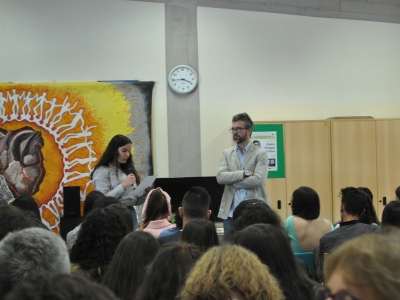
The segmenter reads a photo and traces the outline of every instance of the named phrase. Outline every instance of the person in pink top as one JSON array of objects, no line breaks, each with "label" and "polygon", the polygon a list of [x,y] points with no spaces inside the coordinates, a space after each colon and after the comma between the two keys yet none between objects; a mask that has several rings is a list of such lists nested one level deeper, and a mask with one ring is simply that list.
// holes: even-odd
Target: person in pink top
[{"label": "person in pink top", "polygon": [[175,227],[175,225],[170,223],[171,213],[171,205],[170,203],[171,199],[169,195],[160,188],[156,188],[149,192],[145,201],[143,210],[142,215],[142,226],[137,230],[142,230],[151,233],[157,239],[162,231]]}]

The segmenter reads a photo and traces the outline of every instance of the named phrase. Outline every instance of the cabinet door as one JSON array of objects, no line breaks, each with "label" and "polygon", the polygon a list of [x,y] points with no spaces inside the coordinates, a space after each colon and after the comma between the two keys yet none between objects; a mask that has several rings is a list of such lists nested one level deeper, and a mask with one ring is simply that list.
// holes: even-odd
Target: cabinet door
[{"label": "cabinet door", "polygon": [[[330,145],[330,125],[329,121],[298,121],[294,122],[286,122],[284,130],[285,146],[286,185],[287,193],[287,204],[290,204],[291,196],[294,190],[302,186],[307,186],[313,188],[318,193],[321,204],[321,217],[331,220],[332,216],[331,168]],[[287,209],[287,214],[291,215],[291,209]]]},{"label": "cabinet door", "polygon": [[356,187],[368,187],[374,195],[374,206],[377,207],[377,177],[376,168],[377,164],[376,157],[376,143],[375,120],[333,120],[331,125],[332,129],[331,137],[332,149],[332,174],[333,222],[340,220],[340,214],[339,210],[341,201],[340,192],[342,188],[351,186]]},{"label": "cabinet door", "polygon": [[[270,200],[271,207],[280,217],[283,223],[286,220],[287,214],[291,215],[291,210],[287,207],[286,194],[286,178],[271,178],[266,180],[266,185],[267,193]],[[288,209],[290,213],[288,211],[287,213]]]},{"label": "cabinet door", "polygon": [[391,120],[376,120],[376,137],[377,159],[377,171],[378,191],[376,197],[378,201],[377,204],[377,210],[378,218],[381,218],[382,212],[384,208],[383,201],[383,197],[386,197],[387,202],[395,199],[395,190],[400,184],[400,119],[395,119]]}]

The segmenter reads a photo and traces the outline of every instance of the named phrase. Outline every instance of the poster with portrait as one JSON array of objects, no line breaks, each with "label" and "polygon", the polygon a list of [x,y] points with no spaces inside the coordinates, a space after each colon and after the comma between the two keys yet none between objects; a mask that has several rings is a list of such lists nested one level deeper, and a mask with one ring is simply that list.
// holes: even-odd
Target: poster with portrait
[{"label": "poster with portrait", "polygon": [[265,150],[268,156],[268,178],[285,178],[284,155],[283,132],[283,124],[254,124],[254,127],[252,135],[252,141],[255,146]]},{"label": "poster with portrait", "polygon": [[23,194],[32,195],[38,203],[43,221],[51,230],[58,232],[63,209],[63,186],[79,186],[82,202],[88,193],[94,189],[89,176],[111,138],[117,134],[122,134],[131,139],[133,146],[133,156],[136,169],[144,177],[153,173],[151,141],[151,109],[153,82],[80,82],[78,83],[0,83],[0,154],[5,165],[3,174],[11,191],[15,197]]}]

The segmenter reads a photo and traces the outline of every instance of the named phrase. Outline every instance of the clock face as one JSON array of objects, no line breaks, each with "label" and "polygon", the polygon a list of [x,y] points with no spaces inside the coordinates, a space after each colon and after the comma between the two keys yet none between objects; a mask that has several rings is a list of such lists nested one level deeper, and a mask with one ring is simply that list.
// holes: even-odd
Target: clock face
[{"label": "clock face", "polygon": [[173,68],[170,73],[168,79],[169,84],[172,90],[178,93],[183,94],[189,93],[193,91],[196,87],[198,82],[198,77],[195,71],[190,67],[185,65],[181,65]]}]

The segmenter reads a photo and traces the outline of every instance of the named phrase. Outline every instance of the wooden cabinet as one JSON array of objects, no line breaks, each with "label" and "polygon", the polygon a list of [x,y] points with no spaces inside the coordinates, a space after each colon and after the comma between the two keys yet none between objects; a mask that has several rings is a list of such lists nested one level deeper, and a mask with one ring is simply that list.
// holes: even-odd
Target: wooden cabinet
[{"label": "wooden cabinet", "polygon": [[382,213],[384,206],[384,197],[388,203],[389,202],[395,199],[395,190],[400,184],[400,119],[395,119],[389,120],[376,120],[376,138],[377,160],[377,184],[378,188],[376,194],[374,194],[377,201],[376,205],[378,217],[381,218]]},{"label": "wooden cabinet", "polygon": [[271,207],[280,217],[284,223],[287,217],[287,216],[291,215],[291,210],[287,203],[286,178],[269,178],[266,182],[266,188],[268,196],[270,200]]},{"label": "wooden cabinet", "polygon": [[[285,220],[291,213],[290,202],[293,191],[301,186],[309,186],[316,190],[320,197],[321,203],[321,216],[329,219],[333,222],[340,220],[340,190],[346,186],[361,187],[368,187],[374,195],[374,205],[380,218],[384,207],[382,198],[386,197],[387,202],[394,199],[394,189],[400,185],[400,119],[330,119],[319,121],[295,121],[279,122],[284,124],[284,130],[285,168],[286,178],[274,179],[267,179],[267,189],[271,202],[272,208]],[[281,209],[277,207],[280,199]]]},{"label": "wooden cabinet", "polygon": [[332,196],[333,202],[333,222],[340,220],[340,212],[339,210],[341,201],[340,192],[342,188],[350,186],[355,187],[368,187],[375,196],[377,189],[376,156],[376,143],[375,120],[332,120],[332,179],[333,192]]},{"label": "wooden cabinet", "polygon": [[[284,138],[286,179],[268,179],[267,184],[267,190],[271,199],[271,204],[274,210],[280,215],[283,220],[292,213],[290,205],[291,198],[293,191],[302,186],[308,186],[317,191],[321,201],[321,217],[332,219],[331,190],[331,173],[330,150],[330,121],[293,121],[291,122],[284,122]],[[281,209],[278,208],[277,200],[281,200]]]}]

